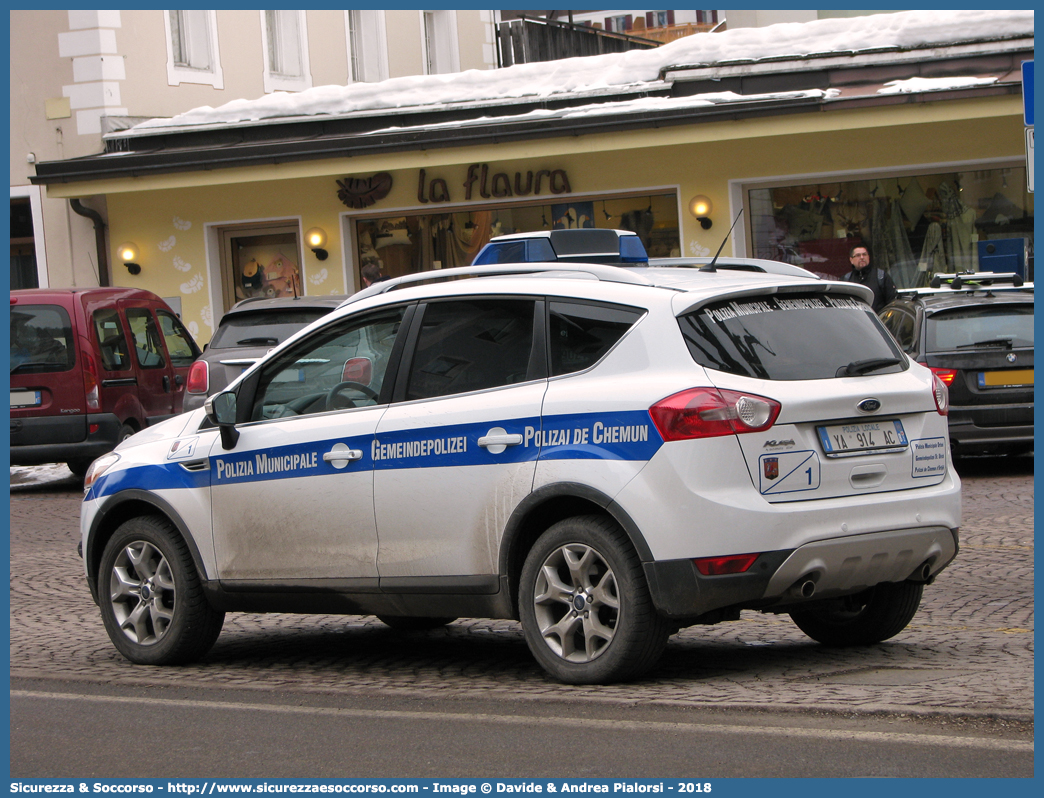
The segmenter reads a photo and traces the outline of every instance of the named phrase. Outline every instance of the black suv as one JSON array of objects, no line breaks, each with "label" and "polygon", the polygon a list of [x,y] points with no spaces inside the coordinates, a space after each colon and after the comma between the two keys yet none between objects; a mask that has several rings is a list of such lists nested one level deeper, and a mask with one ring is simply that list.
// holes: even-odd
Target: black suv
[{"label": "black suv", "polygon": [[914,359],[931,368],[950,389],[949,434],[954,455],[1021,453],[1033,450],[1033,382],[1034,297],[1032,284],[1023,284],[1016,274],[979,273],[935,276],[932,287],[901,291],[896,300],[881,310],[879,317],[905,351]]}]

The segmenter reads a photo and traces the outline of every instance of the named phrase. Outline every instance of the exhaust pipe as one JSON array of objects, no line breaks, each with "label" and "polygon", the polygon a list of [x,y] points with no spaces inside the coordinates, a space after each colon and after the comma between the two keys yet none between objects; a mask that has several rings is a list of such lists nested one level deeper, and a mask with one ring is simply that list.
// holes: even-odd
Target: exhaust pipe
[{"label": "exhaust pipe", "polygon": [[806,599],[811,598],[814,594],[816,590],[816,584],[811,578],[805,578],[795,583],[788,591],[790,595]]},{"label": "exhaust pipe", "polygon": [[930,560],[926,560],[908,577],[908,581],[919,582],[923,582],[927,583],[932,577],[932,564]]}]

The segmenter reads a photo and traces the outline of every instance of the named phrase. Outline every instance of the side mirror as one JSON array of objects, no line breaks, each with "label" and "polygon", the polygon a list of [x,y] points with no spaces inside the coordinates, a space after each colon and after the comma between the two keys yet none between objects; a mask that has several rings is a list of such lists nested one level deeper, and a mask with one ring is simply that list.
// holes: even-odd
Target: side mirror
[{"label": "side mirror", "polygon": [[237,416],[237,401],[235,392],[227,391],[208,397],[204,405],[206,415],[212,422],[218,426],[221,435],[222,449],[229,450],[234,448],[239,436],[239,432],[235,427]]}]

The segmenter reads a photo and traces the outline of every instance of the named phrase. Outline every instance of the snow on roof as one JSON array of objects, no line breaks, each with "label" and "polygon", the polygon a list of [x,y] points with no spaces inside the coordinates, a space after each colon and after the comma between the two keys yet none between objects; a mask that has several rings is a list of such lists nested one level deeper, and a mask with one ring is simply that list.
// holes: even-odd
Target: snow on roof
[{"label": "snow on roof", "polygon": [[[779,24],[758,28],[740,28],[712,34],[695,34],[654,49],[524,64],[493,70],[470,70],[460,73],[399,77],[376,83],[319,86],[296,93],[277,92],[254,100],[238,99],[217,108],[200,107],[167,119],[152,119],[120,132],[119,136],[163,132],[197,126],[230,125],[270,120],[424,107],[432,110],[455,104],[551,98],[555,95],[636,91],[660,83],[662,72],[669,67],[711,65],[727,61],[855,55],[885,49],[913,49],[941,47],[961,43],[1033,37],[1033,10],[929,10]],[[919,87],[909,81],[894,91],[919,91],[940,86]]]}]

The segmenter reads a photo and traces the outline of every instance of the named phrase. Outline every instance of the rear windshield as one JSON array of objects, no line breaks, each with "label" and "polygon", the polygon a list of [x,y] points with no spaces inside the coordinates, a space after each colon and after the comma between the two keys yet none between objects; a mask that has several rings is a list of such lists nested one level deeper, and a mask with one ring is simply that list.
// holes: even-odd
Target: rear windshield
[{"label": "rear windshield", "polygon": [[69,316],[64,308],[54,305],[19,305],[11,307],[10,330],[10,374],[59,372],[71,369],[75,362],[75,352],[73,344],[73,334]]},{"label": "rear windshield", "polygon": [[706,368],[757,378],[776,380],[804,380],[896,372],[907,368],[905,359],[868,305],[848,297],[788,294],[784,296],[766,296],[712,304],[679,318],[682,333],[694,360]]},{"label": "rear windshield", "polygon": [[274,346],[280,344],[294,333],[316,320],[328,314],[333,308],[328,309],[299,309],[251,313],[238,313],[226,316],[222,321],[210,344],[210,348],[238,348]]},{"label": "rear windshield", "polygon": [[979,306],[940,312],[930,316],[926,331],[926,351],[933,352],[980,348],[994,346],[1001,348],[1018,347],[1032,347],[1034,340],[1033,306]]}]

